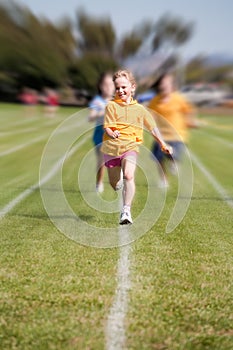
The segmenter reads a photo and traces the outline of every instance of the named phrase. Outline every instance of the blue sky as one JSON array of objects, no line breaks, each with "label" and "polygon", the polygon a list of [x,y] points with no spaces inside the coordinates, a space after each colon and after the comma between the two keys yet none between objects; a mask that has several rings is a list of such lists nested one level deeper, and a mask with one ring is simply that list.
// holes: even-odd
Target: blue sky
[{"label": "blue sky", "polygon": [[140,2],[129,0],[97,0],[67,0],[63,1],[45,0],[19,0],[16,2],[26,5],[32,12],[38,16],[43,16],[52,21],[57,21],[64,16],[67,16],[74,20],[76,11],[80,8],[84,9],[88,15],[99,17],[103,16],[110,18],[118,37],[125,33],[130,31],[144,20],[157,21],[163,14],[168,13],[179,16],[186,21],[195,22],[194,33],[191,39],[183,48],[183,56],[188,57],[193,56],[199,53],[204,54],[222,53],[232,55],[233,57],[233,47],[231,35],[233,32],[233,0],[205,0],[197,0],[193,1],[183,0],[169,0],[165,1],[151,0],[145,0]]}]

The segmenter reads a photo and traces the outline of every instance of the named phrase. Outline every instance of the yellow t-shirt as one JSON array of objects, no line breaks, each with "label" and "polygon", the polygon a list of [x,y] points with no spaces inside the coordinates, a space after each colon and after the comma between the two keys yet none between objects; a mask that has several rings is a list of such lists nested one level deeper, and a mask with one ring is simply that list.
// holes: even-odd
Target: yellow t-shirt
[{"label": "yellow t-shirt", "polygon": [[189,118],[188,118],[194,111],[194,107],[183,97],[181,93],[177,92],[173,92],[169,97],[168,101],[164,102],[160,95],[155,96],[148,105],[148,108],[156,112],[155,119],[158,127],[165,141],[180,141],[187,142],[188,136],[188,130],[187,132]]},{"label": "yellow t-shirt", "polygon": [[120,100],[114,100],[109,102],[106,107],[104,121],[104,128],[110,128],[113,130],[117,130],[120,132],[120,136],[115,139],[110,138],[106,133],[104,133],[102,147],[101,145],[101,150],[103,153],[115,156],[119,156],[128,151],[139,151],[138,145],[143,142],[143,131],[144,127],[150,131],[157,126],[154,119],[149,111],[135,100],[131,100],[130,104],[126,104]]}]

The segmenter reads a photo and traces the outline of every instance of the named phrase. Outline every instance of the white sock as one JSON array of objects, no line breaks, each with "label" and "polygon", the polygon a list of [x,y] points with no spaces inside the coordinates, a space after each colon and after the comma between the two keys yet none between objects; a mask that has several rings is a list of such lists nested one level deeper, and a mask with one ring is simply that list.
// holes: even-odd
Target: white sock
[{"label": "white sock", "polygon": [[126,212],[130,212],[130,206],[126,205],[123,206],[123,211]]}]

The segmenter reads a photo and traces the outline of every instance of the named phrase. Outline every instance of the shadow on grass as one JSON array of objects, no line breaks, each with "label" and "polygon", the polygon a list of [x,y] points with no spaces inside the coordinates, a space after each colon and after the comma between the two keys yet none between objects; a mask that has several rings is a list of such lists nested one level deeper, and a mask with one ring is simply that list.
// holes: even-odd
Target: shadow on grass
[{"label": "shadow on grass", "polygon": [[15,217],[20,217],[32,219],[46,220],[51,219],[49,220],[58,219],[64,220],[67,219],[72,219],[77,221],[77,222],[81,220],[86,222],[93,221],[94,218],[95,220],[95,216],[91,215],[80,215],[76,217],[71,215],[59,215],[49,216],[45,214],[33,214],[15,213],[9,213],[8,216]]}]

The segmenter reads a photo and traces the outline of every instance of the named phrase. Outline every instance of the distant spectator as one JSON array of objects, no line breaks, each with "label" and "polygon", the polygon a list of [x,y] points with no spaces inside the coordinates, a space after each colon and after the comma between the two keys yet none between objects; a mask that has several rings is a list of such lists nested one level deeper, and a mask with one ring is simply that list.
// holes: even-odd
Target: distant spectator
[{"label": "distant spectator", "polygon": [[24,105],[27,107],[24,110],[25,115],[30,117],[34,115],[35,115],[35,107],[38,103],[39,99],[38,98],[38,94],[36,90],[26,87],[25,86],[22,90],[22,91],[18,96],[19,101]]},{"label": "distant spectator", "polygon": [[54,90],[50,88],[46,88],[45,91],[44,104],[45,102],[45,116],[50,117],[55,117],[59,106],[59,97],[58,93]]}]

